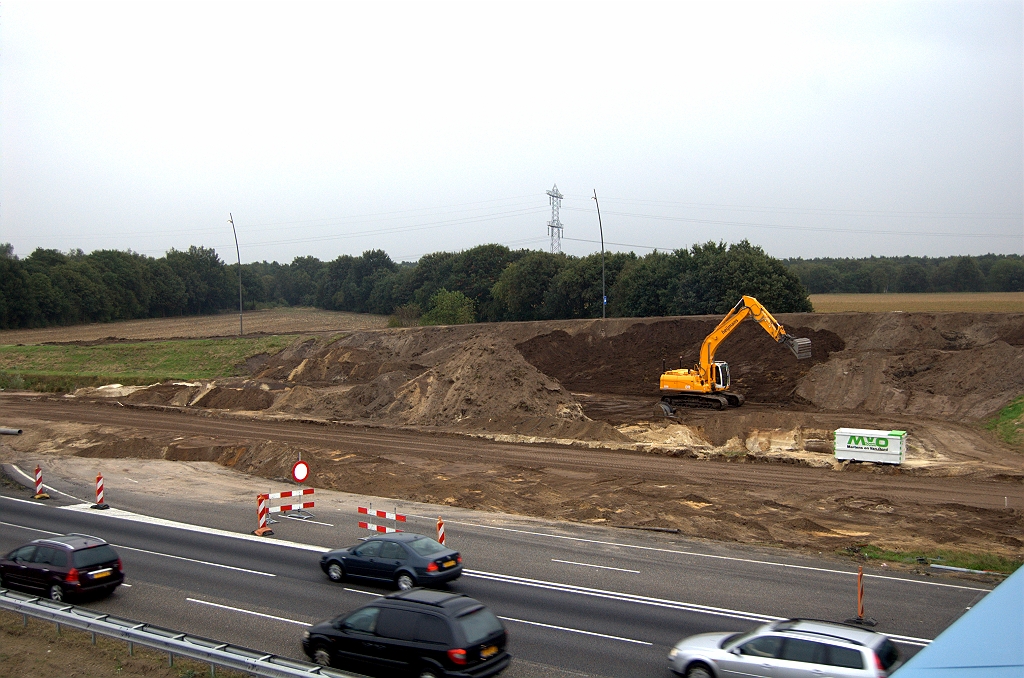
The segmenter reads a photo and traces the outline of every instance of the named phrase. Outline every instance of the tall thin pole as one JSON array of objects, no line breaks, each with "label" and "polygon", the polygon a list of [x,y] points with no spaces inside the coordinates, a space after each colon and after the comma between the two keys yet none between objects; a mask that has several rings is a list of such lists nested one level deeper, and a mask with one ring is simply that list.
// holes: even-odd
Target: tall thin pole
[{"label": "tall thin pole", "polygon": [[237,238],[237,234],[231,213],[229,211],[229,223],[231,223],[236,247],[236,254],[238,262],[239,290],[239,310],[240,336],[244,335],[243,328],[243,316],[242,293],[242,272],[240,258],[240,252]]},{"label": "tall thin pole", "polygon": [[607,300],[605,288],[605,257],[603,239],[603,226],[601,222],[601,219],[598,199],[596,193],[596,189],[594,189],[594,194],[593,198],[597,207],[597,212],[599,220],[599,226],[601,242],[602,266],[602,320],[606,317],[605,315]]}]

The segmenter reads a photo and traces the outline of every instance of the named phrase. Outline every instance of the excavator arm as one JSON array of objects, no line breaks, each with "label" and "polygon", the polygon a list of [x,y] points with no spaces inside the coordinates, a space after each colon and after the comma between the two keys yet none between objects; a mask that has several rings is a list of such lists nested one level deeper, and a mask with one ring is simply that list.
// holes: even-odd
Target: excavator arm
[{"label": "excavator arm", "polygon": [[741,299],[727,314],[718,325],[705,339],[701,346],[699,363],[694,368],[705,380],[711,380],[715,354],[722,342],[748,317],[756,322],[778,343],[783,343],[793,352],[797,359],[811,358],[811,343],[809,339],[792,337],[787,334],[783,326],[755,298],[744,295]]}]

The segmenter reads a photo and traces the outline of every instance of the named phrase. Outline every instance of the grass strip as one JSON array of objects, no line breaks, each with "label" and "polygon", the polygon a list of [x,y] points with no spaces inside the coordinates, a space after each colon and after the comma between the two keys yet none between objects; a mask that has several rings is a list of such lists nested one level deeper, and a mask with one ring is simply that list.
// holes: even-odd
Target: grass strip
[{"label": "grass strip", "polygon": [[1024,396],[1020,396],[1003,409],[994,417],[985,424],[986,429],[994,432],[1002,441],[1015,446],[1024,446]]},{"label": "grass strip", "polygon": [[[173,665],[169,665],[168,654],[136,645],[133,653],[129,654],[127,643],[97,634],[93,645],[91,633],[62,626],[59,632],[55,623],[29,618],[25,626],[21,615],[4,610],[0,612],[0,674],[10,678],[39,678],[43,676],[72,676],[76,678],[108,678],[113,675],[128,678],[204,678],[211,675],[210,665],[175,656]],[[217,678],[244,678],[245,674],[217,667],[215,674]]]},{"label": "grass strip", "polygon": [[274,335],[263,337],[157,341],[145,342],[117,342],[87,346],[67,345],[0,345],[0,388],[30,388],[53,391],[117,382],[124,384],[147,384],[168,379],[192,380],[244,375],[245,360],[260,354],[274,355],[293,342],[297,335]]},{"label": "grass strip", "polygon": [[993,554],[982,554],[959,551],[945,550],[921,551],[898,551],[882,549],[871,545],[857,547],[856,552],[866,559],[917,564],[936,564],[975,570],[980,570],[1008,574],[1012,573],[1024,564],[1023,561]]}]

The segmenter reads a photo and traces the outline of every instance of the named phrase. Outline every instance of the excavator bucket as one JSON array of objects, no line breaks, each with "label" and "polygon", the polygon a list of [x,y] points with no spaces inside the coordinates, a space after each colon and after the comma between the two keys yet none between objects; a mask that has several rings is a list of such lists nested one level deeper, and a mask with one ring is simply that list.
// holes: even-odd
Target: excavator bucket
[{"label": "excavator bucket", "polygon": [[790,349],[794,354],[798,360],[811,358],[811,340],[807,338],[793,338],[788,344]]}]

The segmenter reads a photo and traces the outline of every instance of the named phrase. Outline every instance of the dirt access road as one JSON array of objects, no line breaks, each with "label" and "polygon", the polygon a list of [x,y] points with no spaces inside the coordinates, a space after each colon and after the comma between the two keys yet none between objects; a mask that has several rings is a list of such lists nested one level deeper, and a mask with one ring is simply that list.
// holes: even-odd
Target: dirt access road
[{"label": "dirt access road", "polygon": [[[848,471],[791,464],[751,462],[744,457],[701,460],[639,452],[514,443],[400,429],[263,420],[221,412],[158,411],[25,394],[0,394],[0,406],[7,420],[25,429],[23,436],[0,438],[0,459],[30,468],[36,463],[74,465],[87,480],[102,469],[107,487],[129,483],[131,457],[217,462],[230,469],[277,480],[286,479],[299,451],[313,468],[312,486],[398,499],[608,525],[674,528],[691,537],[798,548],[829,553],[869,544],[891,549],[940,548],[1002,553],[1012,557],[1021,552],[1024,498],[1019,481]],[[187,481],[169,474],[151,489],[156,494],[188,492]]]}]

